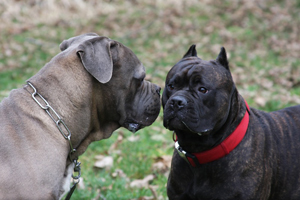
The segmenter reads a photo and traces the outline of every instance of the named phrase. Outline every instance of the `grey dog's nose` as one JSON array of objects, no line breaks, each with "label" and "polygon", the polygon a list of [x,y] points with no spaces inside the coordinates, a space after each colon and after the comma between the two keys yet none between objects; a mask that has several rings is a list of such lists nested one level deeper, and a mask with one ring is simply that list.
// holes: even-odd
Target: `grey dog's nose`
[{"label": "grey dog's nose", "polygon": [[173,108],[181,109],[182,108],[186,106],[187,102],[187,101],[184,97],[180,96],[176,96],[174,97],[169,101],[171,101],[170,103]]}]

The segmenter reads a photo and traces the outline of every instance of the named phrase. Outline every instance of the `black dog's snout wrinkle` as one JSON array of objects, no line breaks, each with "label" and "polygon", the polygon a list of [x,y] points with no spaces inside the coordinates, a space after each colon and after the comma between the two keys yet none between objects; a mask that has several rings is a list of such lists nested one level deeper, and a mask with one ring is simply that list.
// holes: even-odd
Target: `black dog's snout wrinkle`
[{"label": "black dog's snout wrinkle", "polygon": [[170,99],[170,103],[171,107],[178,109],[182,109],[183,108],[187,105],[187,101],[184,97],[180,96],[176,96]]}]

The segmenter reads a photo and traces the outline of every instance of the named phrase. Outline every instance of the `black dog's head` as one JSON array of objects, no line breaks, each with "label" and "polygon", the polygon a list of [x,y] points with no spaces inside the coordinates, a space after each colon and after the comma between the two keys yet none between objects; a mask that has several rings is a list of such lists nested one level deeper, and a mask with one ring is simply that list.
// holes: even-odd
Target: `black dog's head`
[{"label": "black dog's head", "polygon": [[205,61],[199,58],[195,49],[195,45],[192,45],[188,51],[184,56],[169,72],[166,79],[165,87],[162,98],[162,102],[164,110],[164,126],[171,130],[189,132],[200,135],[207,135],[216,131],[225,123],[229,113],[232,94],[235,88],[229,68],[225,48],[222,47],[220,52],[216,60]]}]

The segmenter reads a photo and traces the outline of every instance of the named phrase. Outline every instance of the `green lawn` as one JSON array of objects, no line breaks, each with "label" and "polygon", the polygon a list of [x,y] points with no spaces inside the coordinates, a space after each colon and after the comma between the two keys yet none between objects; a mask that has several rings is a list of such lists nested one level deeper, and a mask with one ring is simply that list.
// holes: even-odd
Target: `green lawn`
[{"label": "green lawn", "polygon": [[[248,1],[199,1],[195,0],[187,1],[168,0],[162,1],[113,0],[91,1],[54,0],[50,1],[22,1],[12,0],[6,3],[0,3],[1,22],[0,27],[0,100],[9,94],[10,90],[22,86],[28,78],[34,74],[59,52],[59,45],[64,39],[88,32],[95,32],[119,41],[133,50],[146,67],[147,79],[163,87],[165,78],[168,71],[183,55],[188,49],[191,44],[197,44],[198,56],[206,60],[215,59],[221,47],[225,47],[228,53],[232,73],[238,89],[251,106],[268,111],[279,109],[286,106],[300,104],[300,62],[299,53],[300,1],[266,1],[259,3]],[[162,113],[153,125],[133,134],[122,128],[115,132],[110,139],[92,143],[85,154],[80,157],[84,187],[76,190],[72,199],[166,199],[166,187],[169,158],[173,150],[172,133],[162,126]],[[101,169],[93,167],[99,155],[113,157],[113,167]],[[148,185],[141,188],[131,187],[133,181],[144,178],[149,175],[154,175]],[[163,163],[162,168],[156,168],[158,161]]]}]

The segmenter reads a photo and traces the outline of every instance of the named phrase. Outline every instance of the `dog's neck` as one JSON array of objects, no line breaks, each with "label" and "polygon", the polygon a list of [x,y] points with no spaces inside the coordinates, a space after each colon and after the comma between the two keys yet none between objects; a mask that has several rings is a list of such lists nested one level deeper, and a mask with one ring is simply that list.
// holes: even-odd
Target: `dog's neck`
[{"label": "dog's neck", "polygon": [[224,123],[220,127],[218,130],[216,130],[208,135],[204,135],[200,136],[194,133],[189,133],[185,131],[175,130],[177,135],[179,144],[185,151],[190,152],[201,152],[209,150],[218,145],[224,140],[233,132],[240,122],[245,112],[246,108],[245,103],[243,99],[239,94],[237,90],[235,90],[232,97],[231,101],[231,105],[228,116]]},{"label": "dog's neck", "polygon": [[[85,76],[80,76],[80,74],[87,73],[82,66],[72,66],[64,68],[60,68],[55,64],[48,64],[29,80],[36,88],[38,91],[49,103],[62,118],[70,130],[71,134],[71,141],[76,151],[74,157],[80,156],[86,149],[91,142],[110,137],[113,131],[120,127],[116,122],[107,122],[105,116],[99,116],[98,113],[104,113],[105,106],[105,102],[95,102],[97,98],[93,98],[93,94],[102,95],[100,90],[94,86],[99,84],[93,77],[88,74]],[[65,139],[61,136],[59,130],[54,130],[53,132],[60,136],[61,141]],[[31,104],[38,106],[33,99]],[[70,144],[66,141],[67,149]]]}]

